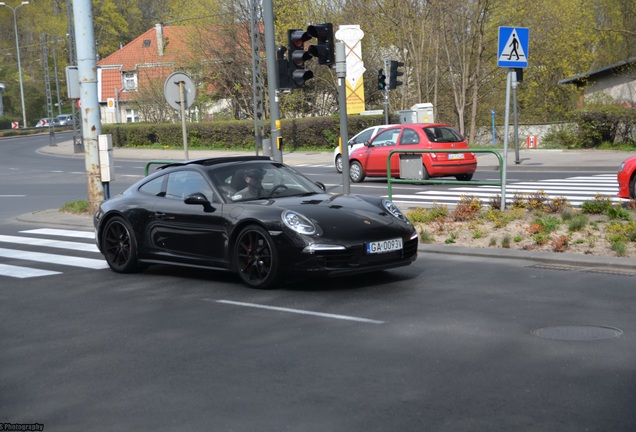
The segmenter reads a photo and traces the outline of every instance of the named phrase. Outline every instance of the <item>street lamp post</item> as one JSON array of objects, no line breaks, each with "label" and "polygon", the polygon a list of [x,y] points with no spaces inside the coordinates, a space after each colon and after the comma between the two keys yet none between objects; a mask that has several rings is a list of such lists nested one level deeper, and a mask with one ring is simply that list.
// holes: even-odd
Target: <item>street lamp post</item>
[{"label": "street lamp post", "polygon": [[19,43],[17,23],[16,12],[19,7],[29,4],[29,1],[22,1],[20,5],[16,6],[15,8],[8,5],[4,2],[0,2],[0,6],[5,6],[11,9],[13,13],[16,43],[17,57],[19,77],[20,88],[21,96],[22,114],[23,118],[23,127],[26,128],[27,127],[26,114],[23,84],[21,66],[20,52]]}]

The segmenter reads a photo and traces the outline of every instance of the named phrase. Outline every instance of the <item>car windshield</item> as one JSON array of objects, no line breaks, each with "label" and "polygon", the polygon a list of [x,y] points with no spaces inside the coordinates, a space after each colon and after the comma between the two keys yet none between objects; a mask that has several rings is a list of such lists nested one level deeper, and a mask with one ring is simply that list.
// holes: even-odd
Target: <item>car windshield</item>
[{"label": "car windshield", "polygon": [[235,202],[291,196],[302,196],[316,194],[325,192],[319,186],[288,166],[273,162],[260,162],[254,163],[247,162],[223,166],[211,167],[209,174],[212,180],[222,192],[225,202]]},{"label": "car windshield", "polygon": [[438,126],[434,127],[428,127],[422,128],[431,142],[463,142],[463,137],[456,131],[450,127],[445,127]]}]

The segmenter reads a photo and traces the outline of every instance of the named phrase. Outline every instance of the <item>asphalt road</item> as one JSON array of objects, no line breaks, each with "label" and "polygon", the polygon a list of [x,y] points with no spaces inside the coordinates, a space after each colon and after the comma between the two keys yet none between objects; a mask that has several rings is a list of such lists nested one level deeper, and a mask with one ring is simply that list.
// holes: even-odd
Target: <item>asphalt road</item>
[{"label": "asphalt road", "polygon": [[[243,288],[233,275],[154,266],[138,275],[118,275],[106,270],[80,270],[40,279],[19,280],[0,287],[0,340],[4,341],[0,357],[0,422],[44,424],[45,430],[66,432],[127,430],[312,431],[631,431],[636,428],[634,367],[636,319],[633,313],[633,276],[544,268],[531,261],[495,260],[421,254],[415,265],[402,269],[348,279],[303,282],[270,292]],[[567,340],[541,338],[532,332],[541,327],[558,325],[553,332]]]}]

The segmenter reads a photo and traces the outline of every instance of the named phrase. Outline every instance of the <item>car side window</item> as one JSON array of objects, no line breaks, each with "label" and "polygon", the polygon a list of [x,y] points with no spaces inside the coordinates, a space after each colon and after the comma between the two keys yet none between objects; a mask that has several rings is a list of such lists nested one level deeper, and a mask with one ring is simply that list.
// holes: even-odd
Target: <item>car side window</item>
[{"label": "car side window", "polygon": [[154,196],[163,196],[163,190],[164,192],[163,186],[166,176],[160,176],[142,185],[138,190],[142,193]]},{"label": "car side window", "polygon": [[352,143],[363,143],[369,141],[371,138],[373,133],[373,129],[370,129],[363,132],[352,140]]},{"label": "car side window", "polygon": [[195,171],[177,171],[169,173],[165,197],[171,199],[177,199],[182,200],[195,193],[202,193],[209,201],[213,202],[213,193],[207,182],[201,174]]},{"label": "car side window", "polygon": [[374,139],[372,143],[373,147],[395,146],[399,135],[400,129],[389,129],[391,130],[386,130],[378,134]]},{"label": "car side window", "polygon": [[412,145],[419,144],[420,141],[419,136],[415,130],[411,129],[404,129],[401,137],[400,140],[401,145]]}]

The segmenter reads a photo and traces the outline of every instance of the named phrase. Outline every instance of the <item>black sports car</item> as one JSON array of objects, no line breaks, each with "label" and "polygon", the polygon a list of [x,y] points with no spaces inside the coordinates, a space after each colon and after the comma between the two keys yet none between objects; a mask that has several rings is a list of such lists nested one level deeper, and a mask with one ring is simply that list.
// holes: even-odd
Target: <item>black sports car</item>
[{"label": "black sports car", "polygon": [[418,238],[414,227],[390,200],[362,195],[332,195],[325,192],[324,185],[312,182],[294,169],[264,156],[205,159],[168,164],[101,205],[94,218],[97,245],[113,271],[124,273],[138,271],[148,264],[170,264],[236,271],[246,285],[256,288],[274,288],[282,276],[314,275],[327,276],[365,272],[408,265],[416,259]]}]

